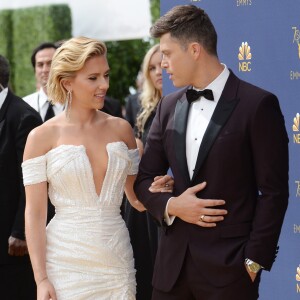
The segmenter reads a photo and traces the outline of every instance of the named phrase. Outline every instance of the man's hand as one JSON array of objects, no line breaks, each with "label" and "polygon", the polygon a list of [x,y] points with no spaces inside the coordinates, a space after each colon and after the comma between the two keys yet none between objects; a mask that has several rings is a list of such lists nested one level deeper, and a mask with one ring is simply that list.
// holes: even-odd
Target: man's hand
[{"label": "man's hand", "polygon": [[12,256],[23,256],[28,254],[27,244],[26,241],[10,236],[8,240],[8,254]]},{"label": "man's hand", "polygon": [[224,215],[227,215],[227,210],[214,208],[213,207],[222,205],[226,204],[224,200],[208,199],[201,199],[196,197],[196,193],[204,189],[206,185],[206,181],[202,183],[188,189],[178,197],[174,197],[169,200],[168,207],[168,213],[170,216],[174,216],[178,217],[184,221],[190,223],[200,226],[205,227],[215,227],[217,222],[224,220]]}]

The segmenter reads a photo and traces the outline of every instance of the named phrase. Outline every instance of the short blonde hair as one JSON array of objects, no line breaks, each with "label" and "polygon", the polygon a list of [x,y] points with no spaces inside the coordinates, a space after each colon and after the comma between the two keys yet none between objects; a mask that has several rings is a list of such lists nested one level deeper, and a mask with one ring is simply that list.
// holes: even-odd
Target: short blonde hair
[{"label": "short blonde hair", "polygon": [[104,43],[98,40],[85,37],[75,37],[77,38],[72,38],[62,43],[62,44],[56,51],[53,57],[47,85],[47,93],[50,100],[55,103],[57,102],[63,104],[65,103],[67,95],[67,91],[63,85],[62,81],[65,80],[70,79],[75,77],[77,71],[81,70],[88,59],[94,56],[99,56],[106,55],[107,49]]},{"label": "short blonde hair", "polygon": [[160,48],[159,44],[156,44],[150,48],[146,54],[143,60],[142,69],[144,78],[142,92],[140,96],[141,104],[141,111],[138,116],[136,125],[139,133],[143,133],[145,124],[147,120],[151,114],[155,109],[162,95],[161,91],[156,88],[151,80],[149,67],[151,58],[155,53],[160,52]]}]

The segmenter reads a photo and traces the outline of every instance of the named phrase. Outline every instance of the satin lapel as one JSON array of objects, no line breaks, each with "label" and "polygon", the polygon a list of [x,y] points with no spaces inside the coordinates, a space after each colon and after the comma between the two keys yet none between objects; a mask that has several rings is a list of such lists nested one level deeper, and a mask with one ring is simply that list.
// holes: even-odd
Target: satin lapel
[{"label": "satin lapel", "polygon": [[0,137],[1,135],[2,134],[5,122],[5,117],[7,109],[9,105],[10,90],[9,92],[8,90],[8,94],[0,110]]},{"label": "satin lapel", "polygon": [[189,175],[186,158],[186,131],[189,108],[189,105],[186,99],[184,94],[181,99],[178,100],[176,105],[174,117],[174,140],[175,152],[177,163],[182,174],[182,178],[189,179]]},{"label": "satin lapel", "polygon": [[210,121],[207,128],[202,141],[200,147],[196,163],[194,174],[192,180],[192,184],[211,148],[219,133],[222,128],[226,123],[237,104],[239,100],[236,96],[238,85],[239,80],[231,72],[231,77],[229,77],[228,83],[225,87],[221,97],[218,103]]},{"label": "satin lapel", "polygon": [[5,122],[5,120],[4,118],[1,122],[0,120],[0,137],[1,137]]}]

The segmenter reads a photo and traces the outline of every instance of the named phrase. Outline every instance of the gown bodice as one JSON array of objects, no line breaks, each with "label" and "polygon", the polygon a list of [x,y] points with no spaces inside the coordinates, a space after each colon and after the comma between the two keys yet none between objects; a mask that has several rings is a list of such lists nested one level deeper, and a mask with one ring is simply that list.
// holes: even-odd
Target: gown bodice
[{"label": "gown bodice", "polygon": [[114,299],[135,299],[135,273],[132,249],[127,228],[120,214],[120,210],[127,176],[137,174],[139,159],[138,149],[129,150],[126,144],[122,141],[108,143],[106,147],[108,156],[107,168],[100,194],[96,192],[92,168],[84,145],[61,145],[48,151],[45,155],[26,160],[22,165],[24,186],[47,181],[49,185],[49,197],[55,208],[55,215],[47,227],[46,264],[47,274],[54,286],[59,300]]}]

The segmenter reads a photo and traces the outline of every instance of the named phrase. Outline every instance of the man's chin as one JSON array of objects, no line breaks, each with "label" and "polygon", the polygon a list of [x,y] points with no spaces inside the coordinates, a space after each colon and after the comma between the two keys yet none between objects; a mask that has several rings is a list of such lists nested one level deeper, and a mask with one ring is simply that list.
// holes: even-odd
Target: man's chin
[{"label": "man's chin", "polygon": [[181,84],[177,82],[172,81],[174,82],[173,83],[174,87],[179,88],[185,87],[186,85],[185,84]]}]

